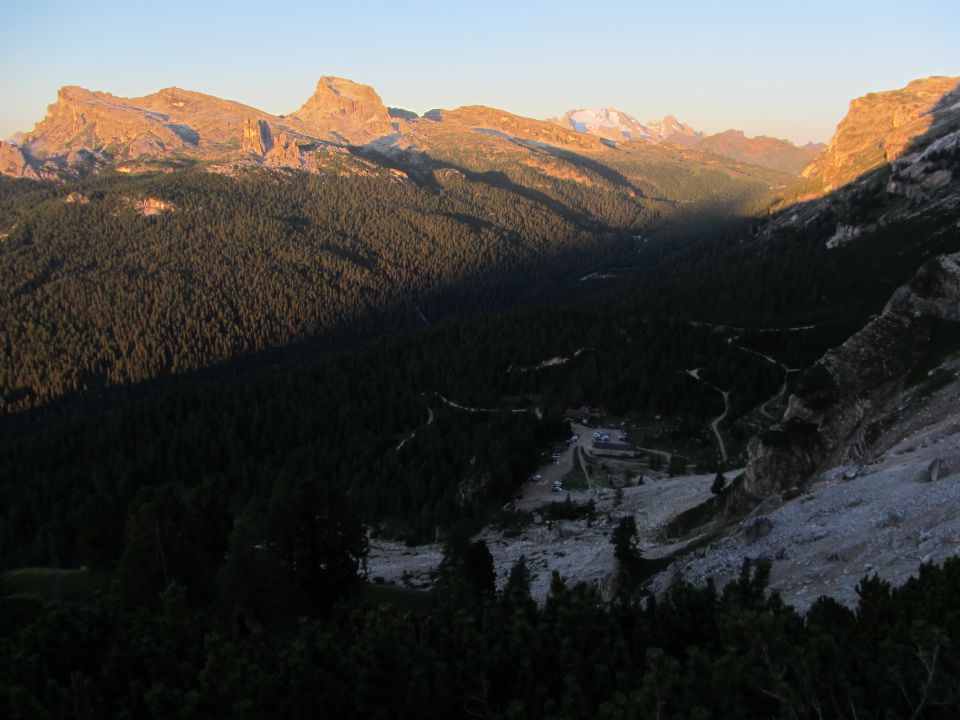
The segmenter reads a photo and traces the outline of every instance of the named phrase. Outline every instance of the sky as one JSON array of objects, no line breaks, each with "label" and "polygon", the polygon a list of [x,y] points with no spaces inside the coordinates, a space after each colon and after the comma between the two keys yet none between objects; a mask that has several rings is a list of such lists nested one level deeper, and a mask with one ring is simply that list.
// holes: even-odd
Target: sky
[{"label": "sky", "polygon": [[246,103],[274,114],[291,113],[311,94],[319,75],[336,75],[374,86],[386,104],[417,111],[481,103],[539,119],[559,115],[568,109],[614,107],[645,121],[671,114],[708,134],[732,128],[804,142],[828,140],[852,98],[931,75],[960,75],[960,4],[955,0],[902,2],[847,0],[796,2],[612,2],[605,0],[396,2],[253,2],[102,0],[0,2],[4,40],[0,47],[0,139],[33,128],[63,85],[75,85],[134,98],[172,85]]}]

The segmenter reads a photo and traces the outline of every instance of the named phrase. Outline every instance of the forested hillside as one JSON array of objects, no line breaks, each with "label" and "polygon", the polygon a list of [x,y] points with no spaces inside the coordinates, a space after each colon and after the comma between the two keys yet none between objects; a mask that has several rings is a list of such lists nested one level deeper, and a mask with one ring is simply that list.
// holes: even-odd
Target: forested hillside
[{"label": "forested hillside", "polygon": [[[861,581],[858,607],[852,610],[824,597],[803,617],[765,590],[770,565],[745,566],[738,581],[722,589],[679,584],[662,598],[601,604],[595,592],[583,586],[569,588],[556,576],[550,598],[539,608],[529,596],[527,567],[518,562],[501,592],[496,592],[487,548],[481,543],[449,551],[434,594],[396,591],[351,596],[336,609],[278,628],[275,615],[304,607],[279,602],[291,575],[251,553],[244,586],[226,583],[223,604],[193,610],[181,584],[172,584],[150,609],[122,602],[114,593],[82,591],[73,600],[48,603],[29,593],[0,601],[0,712],[10,718],[125,716],[180,718],[315,718],[318,712],[337,718],[448,718],[452,717],[571,718],[724,717],[738,718],[897,717],[953,718],[960,699],[955,645],[960,639],[960,624],[955,597],[960,588],[960,563],[953,559],[941,567],[923,566],[918,578],[897,589],[875,578]],[[6,580],[10,587],[27,585],[27,573]],[[273,585],[255,584],[271,573]]]},{"label": "forested hillside", "polygon": [[[317,341],[326,347],[388,331],[570,294],[578,290],[576,280],[591,269],[632,264],[636,232],[689,212],[625,187],[583,184],[570,179],[546,178],[535,170],[474,172],[418,165],[410,176],[372,161],[347,158],[320,174],[244,171],[232,177],[192,169],[130,177],[110,173],[74,184],[55,186],[0,179],[0,269],[0,408],[4,413],[41,405],[54,398],[206,368],[264,351]],[[754,178],[736,180],[715,172],[688,181],[689,170],[673,164],[660,174],[679,184],[670,197],[685,197],[714,220],[732,206],[759,202],[770,190]],[[722,198],[723,209],[710,209],[714,197]],[[651,164],[651,182],[660,177]]]},{"label": "forested hillside", "polygon": [[[535,468],[550,441],[568,436],[559,421],[567,405],[604,405],[612,414],[644,410],[682,419],[683,434],[700,437],[708,418],[721,414],[724,405],[718,392],[689,378],[684,369],[701,366],[705,380],[731,389],[732,421],[775,393],[783,378],[779,369],[728,342],[726,335],[684,323],[652,323],[590,311],[531,311],[450,325],[389,340],[333,358],[229,380],[206,379],[173,389],[158,388],[135,400],[88,411],[78,419],[48,411],[8,420],[0,450],[0,492],[10,520],[0,527],[0,563],[7,568],[35,564],[110,566],[122,554],[124,528],[140,494],[165,487],[181,498],[212,482],[227,524],[212,523],[206,534],[222,543],[244,517],[262,517],[278,487],[307,475],[332,488],[363,522],[413,541],[427,541],[461,523],[475,525],[510,497]],[[498,410],[476,414],[448,406],[441,397],[465,406]],[[538,367],[552,357],[570,358],[566,363]]]},{"label": "forested hillside", "polygon": [[[745,459],[748,438],[783,417],[791,390],[816,388],[817,375],[800,371],[861,327],[927,257],[960,249],[956,126],[941,122],[903,156],[817,199],[779,174],[686,150],[624,143],[616,146],[487,108],[465,108],[416,120],[408,134],[393,134],[386,110],[376,115],[377,139],[355,146],[302,148],[245,120],[240,160],[157,151],[137,167],[122,165],[62,184],[0,179],[0,715],[22,717],[423,717],[951,717],[960,700],[956,668],[958,563],[953,559],[895,591],[877,578],[863,580],[856,612],[824,599],[803,618],[767,590],[769,565],[750,556],[738,581],[723,590],[679,584],[653,598],[641,583],[713,543],[737,510],[724,473]],[[574,551],[561,520],[591,528],[591,563],[613,563],[605,591],[567,587],[558,575],[535,603],[525,559],[496,571],[492,553],[522,532],[557,558]],[[416,589],[405,567],[399,583],[365,569],[387,545],[405,557],[424,546],[437,557]],[[567,409],[623,431],[614,454],[588,454],[565,417]],[[639,505],[649,499],[667,509],[646,530],[713,526],[685,544],[659,536],[651,556],[638,544],[636,519],[663,509]],[[553,503],[546,475],[581,484],[583,504]],[[939,458],[925,470],[931,482],[948,464]],[[475,537],[482,527],[496,533],[497,547]],[[533,512],[519,507],[536,484]],[[953,325],[940,343],[956,350]],[[956,379],[943,369],[928,384]]]}]

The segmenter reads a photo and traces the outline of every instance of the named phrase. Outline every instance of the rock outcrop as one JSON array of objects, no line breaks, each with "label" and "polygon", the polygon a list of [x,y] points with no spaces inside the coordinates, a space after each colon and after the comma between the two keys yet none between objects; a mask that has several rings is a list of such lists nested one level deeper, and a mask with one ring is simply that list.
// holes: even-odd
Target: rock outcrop
[{"label": "rock outcrop", "polygon": [[302,151],[295,138],[292,137],[285,133],[280,133],[277,138],[276,142],[266,156],[271,163],[275,165],[289,167],[299,167],[302,163]]},{"label": "rock outcrop", "polygon": [[750,458],[741,489],[748,497],[739,499],[736,509],[770,496],[799,491],[827,467],[856,466],[881,450],[889,429],[901,422],[914,394],[920,391],[912,386],[925,378],[923,363],[933,355],[932,340],[938,328],[960,323],[960,253],[942,256],[926,263],[909,283],[896,291],[881,315],[841,345],[829,352],[801,376],[782,423],[752,439],[748,448]]},{"label": "rock outcrop", "polygon": [[28,148],[0,141],[0,174],[19,178],[48,180],[75,179],[98,171],[108,163],[110,158],[102,152],[81,149],[50,157],[34,157]]},{"label": "rock outcrop", "polygon": [[302,122],[305,128],[316,136],[321,137],[331,134],[353,144],[362,144],[395,131],[393,121],[387,108],[372,87],[341,78],[324,76],[319,80],[314,93],[292,117]]},{"label": "rock outcrop", "polygon": [[102,92],[93,92],[82,88],[69,86],[60,89],[55,103],[49,106],[45,119],[23,138],[23,143],[37,156],[59,155],[77,149],[97,150],[105,148],[125,148],[132,155],[155,154],[188,146],[187,141],[167,119],[146,109],[132,104],[126,99]]},{"label": "rock outcrop", "polygon": [[36,179],[38,175],[21,147],[8,142],[0,141],[0,174],[16,177],[23,177]]},{"label": "rock outcrop", "polygon": [[914,140],[928,132],[945,115],[956,115],[960,110],[960,77],[932,77],[911,82],[902,89],[870,94],[852,101],[848,113],[838,126],[835,134],[826,149],[809,164],[802,174],[806,177],[820,182],[825,193],[848,183],[875,168],[895,160],[910,151]]},{"label": "rock outcrop", "polygon": [[251,152],[261,157],[266,155],[273,148],[273,140],[270,128],[266,121],[248,117],[244,121],[242,142],[241,149],[245,152]]}]

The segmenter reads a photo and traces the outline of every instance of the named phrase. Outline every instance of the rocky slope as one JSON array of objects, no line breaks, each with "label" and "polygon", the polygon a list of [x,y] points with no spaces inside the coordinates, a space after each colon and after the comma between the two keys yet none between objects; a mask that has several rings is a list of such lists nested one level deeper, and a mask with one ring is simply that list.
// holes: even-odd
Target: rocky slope
[{"label": "rocky slope", "polygon": [[779,494],[793,494],[802,490],[812,477],[830,467],[860,463],[889,449],[891,428],[895,434],[906,418],[924,408],[923,401],[932,383],[942,382],[942,377],[954,378],[953,370],[943,370],[948,376],[937,375],[937,361],[941,353],[960,351],[960,254],[938,257],[922,267],[910,284],[897,290],[882,314],[843,344],[829,352],[800,378],[782,423],[750,441],[750,459],[741,490],[758,501]]},{"label": "rocky slope", "polygon": [[[926,562],[940,562],[955,554],[960,543],[960,296],[960,253],[934,259],[892,297],[884,313],[839,347],[827,353],[793,397],[784,423],[752,443],[750,464],[724,496],[751,497],[749,513],[717,518],[678,540],[669,532],[674,516],[711,500],[712,475],[673,478],[649,477],[644,485],[625,489],[621,502],[614,502],[608,489],[570,493],[575,503],[596,502],[599,517],[593,522],[537,523],[510,537],[488,529],[483,535],[491,550],[500,583],[522,554],[532,572],[534,597],[541,602],[546,595],[551,573],[557,571],[569,581],[595,584],[608,599],[615,587],[616,564],[609,544],[609,533],[619,517],[631,515],[637,523],[641,551],[646,559],[674,558],[671,564],[647,584],[647,589],[660,594],[681,579],[701,585],[711,578],[721,586],[737,577],[745,561],[769,560],[772,564],[770,587],[802,611],[824,594],[852,607],[857,602],[856,586],[865,575],[876,575],[900,585]],[[439,545],[410,548],[378,541],[371,544],[370,573],[391,582],[428,586],[443,553]]]},{"label": "rocky slope", "polygon": [[896,291],[882,314],[808,370],[790,400],[783,422],[750,441],[750,460],[739,485],[725,492],[728,515],[693,532],[698,546],[680,554],[671,567],[650,584],[658,593],[680,578],[699,584],[710,578],[721,584],[736,577],[745,559],[772,561],[771,588],[782,593],[786,601],[804,610],[821,595],[829,595],[851,606],[857,601],[856,587],[862,576],[875,574],[900,585],[925,562],[943,560],[956,553],[960,538],[960,358],[960,253],[936,258],[925,265],[910,283]]},{"label": "rocky slope", "polygon": [[728,130],[721,133],[705,137],[695,145],[698,149],[728,158],[794,175],[799,174],[809,163],[817,153],[816,146],[807,146],[799,147],[785,140],[764,136],[747,138],[741,130]]},{"label": "rocky slope", "polygon": [[[934,78],[912,83],[902,90],[868,96],[852,103],[849,115],[841,122],[827,149],[813,160],[803,173],[813,185],[761,228],[760,235],[768,239],[791,237],[816,237],[829,249],[865,247],[893,242],[908,243],[903,249],[913,251],[928,245],[927,254],[951,251],[960,214],[960,174],[956,173],[960,157],[960,78]],[[824,187],[836,188],[824,194]]]},{"label": "rocky slope", "polygon": [[914,81],[902,89],[870,94],[852,101],[848,113],[839,125],[828,146],[803,172],[804,176],[820,183],[824,193],[849,183],[872,169],[894,161],[911,151],[915,138],[940,131],[943,123],[960,113],[960,77],[931,77]]},{"label": "rocky slope", "polygon": [[709,577],[720,585],[736,577],[745,559],[772,561],[770,588],[781,593],[786,602],[803,610],[824,594],[852,607],[857,602],[856,587],[862,577],[876,574],[897,586],[917,574],[921,562],[940,562],[956,554],[960,543],[960,422],[955,409],[960,403],[960,387],[955,383],[924,401],[924,408],[889,435],[893,443],[885,454],[879,453],[863,464],[836,466],[815,479],[797,499],[783,503],[772,502],[757,508],[754,513],[711,541],[683,555],[651,584],[651,590],[662,591],[679,578],[701,585]]}]

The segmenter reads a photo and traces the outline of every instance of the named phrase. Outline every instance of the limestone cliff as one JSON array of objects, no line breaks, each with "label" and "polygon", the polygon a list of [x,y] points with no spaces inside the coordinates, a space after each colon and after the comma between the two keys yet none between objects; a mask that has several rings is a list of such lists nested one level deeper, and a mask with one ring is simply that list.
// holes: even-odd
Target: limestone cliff
[{"label": "limestone cliff", "polygon": [[820,182],[825,193],[852,181],[873,169],[895,160],[910,150],[914,139],[924,135],[945,115],[955,115],[960,109],[960,77],[931,77],[911,82],[902,89],[870,94],[852,101],[848,112],[839,125],[827,148],[811,162],[803,172],[803,176]]},{"label": "limestone cliff", "polygon": [[194,143],[168,119],[132,104],[128,100],[102,92],[94,92],[77,87],[64,87],[58,92],[57,101],[49,106],[46,117],[23,140],[23,144],[30,147],[32,154],[47,156],[62,154],[71,150],[108,148],[113,151],[121,147],[127,149],[131,155],[156,154],[166,150],[179,149]]},{"label": "limestone cliff", "polygon": [[269,125],[265,121],[247,117],[244,121],[242,142],[241,149],[246,152],[251,152],[262,157],[273,148],[273,140]]},{"label": "limestone cliff", "polygon": [[38,178],[36,170],[32,167],[27,156],[20,147],[11,143],[0,141],[0,174],[16,177]]},{"label": "limestone cliff", "polygon": [[303,123],[304,127],[318,137],[324,137],[329,133],[351,143],[360,144],[394,132],[395,128],[388,109],[372,87],[341,78],[324,76],[319,80],[314,93],[292,117]]},{"label": "limestone cliff", "polygon": [[905,416],[921,407],[925,391],[923,385],[937,368],[931,367],[945,348],[960,351],[960,253],[938,257],[922,266],[910,283],[896,291],[881,315],[841,345],[832,350],[800,377],[782,423],[753,439],[749,446],[749,461],[742,488],[741,506],[770,496],[798,491],[825,468],[858,464],[884,450],[884,444],[891,441],[887,431],[903,423]]},{"label": "limestone cliff", "polygon": [[75,179],[100,170],[109,162],[109,157],[101,152],[83,149],[71,151],[55,157],[35,157],[27,148],[0,140],[0,174],[19,178],[51,180]]}]

